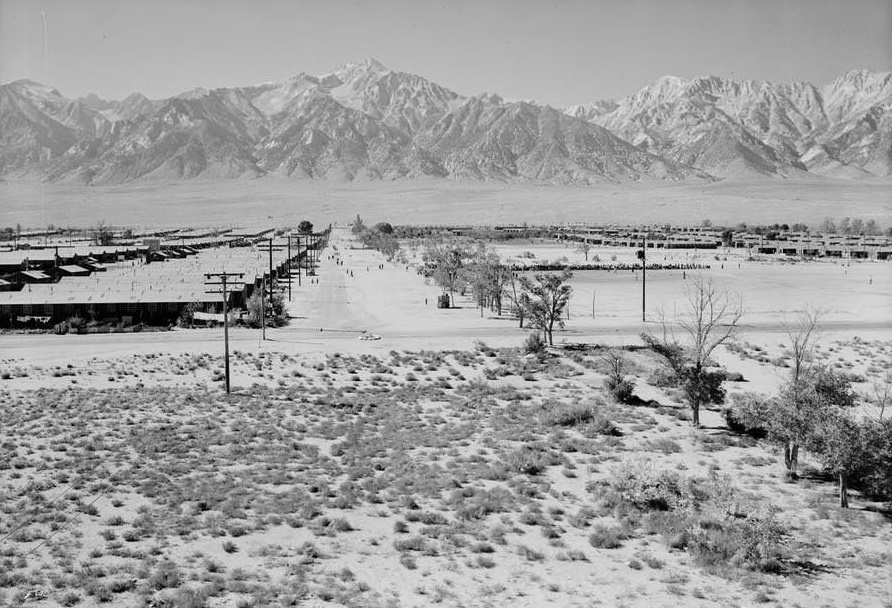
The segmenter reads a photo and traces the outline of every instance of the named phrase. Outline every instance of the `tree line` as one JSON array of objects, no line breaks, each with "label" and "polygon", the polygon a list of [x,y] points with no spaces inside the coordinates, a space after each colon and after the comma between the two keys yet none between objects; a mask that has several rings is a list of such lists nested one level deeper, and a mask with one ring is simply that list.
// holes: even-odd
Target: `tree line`
[{"label": "tree line", "polygon": [[527,326],[542,332],[549,345],[553,345],[553,334],[555,327],[563,327],[572,291],[569,281],[572,277],[572,272],[565,270],[558,273],[536,273],[532,276],[522,276],[483,243],[472,239],[441,234],[428,237],[423,242],[423,272],[434,280],[448,296],[450,306],[455,307],[455,293],[470,293],[482,313],[487,308],[500,316],[508,307],[518,319],[520,327]]},{"label": "tree line", "polygon": [[[828,216],[824,218],[822,222],[815,227],[815,232],[827,234],[859,235],[874,236],[883,235],[892,237],[892,226],[883,229],[873,218],[866,220],[859,218],[844,217],[838,220]],[[779,233],[787,231],[809,233],[813,231],[811,226],[804,223],[778,223],[763,225],[751,225],[743,222],[736,225],[733,229],[739,232],[745,232],[765,236],[770,239],[776,237]]]},{"label": "tree line", "polygon": [[400,244],[394,233],[394,228],[390,223],[384,222],[380,222],[371,227],[367,227],[358,213],[351,225],[351,231],[360,241],[365,247],[377,250],[383,254],[389,262],[401,257],[401,249]]}]

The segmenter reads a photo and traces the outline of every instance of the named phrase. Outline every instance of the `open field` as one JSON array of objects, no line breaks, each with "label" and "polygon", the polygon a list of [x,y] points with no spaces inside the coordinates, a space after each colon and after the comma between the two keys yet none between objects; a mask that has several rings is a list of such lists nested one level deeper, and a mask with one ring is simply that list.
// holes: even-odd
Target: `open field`
[{"label": "open field", "polygon": [[[786,481],[781,457],[764,442],[729,431],[717,406],[703,413],[703,429],[693,430],[679,391],[656,382],[656,355],[639,347],[638,332],[658,325],[640,321],[640,284],[632,273],[581,272],[576,274],[569,325],[555,336],[561,346],[540,357],[525,356],[517,348],[525,334],[510,317],[498,318],[460,298],[461,309],[439,310],[433,306],[440,290],[404,265],[388,263],[375,251],[357,249],[341,229],[322,256],[318,279],[294,291],[291,326],[268,331],[232,331],[233,396],[222,393],[222,330],[76,336],[9,334],[0,338],[0,606],[501,606],[858,606],[888,608],[892,590],[892,525],[882,506],[856,493],[849,511],[836,508],[835,486],[806,454],[801,481]],[[716,356],[720,365],[743,378],[728,384],[729,391],[773,391],[788,372],[783,323],[806,304],[824,306],[826,322],[817,357],[852,376],[862,392],[892,364],[892,265],[872,262],[785,264],[709,259],[708,276],[741,292],[747,311],[739,341]],[[633,404],[618,404],[604,388],[607,346],[620,346],[635,384]],[[685,281],[676,270],[650,272],[651,316],[682,297]],[[583,254],[551,244],[528,243],[499,251],[504,257],[529,250],[540,260]],[[629,491],[629,480],[665,487],[658,506]],[[377,342],[356,340],[363,329],[382,336]],[[596,317],[591,319],[591,291],[596,291]]]},{"label": "open field", "polygon": [[603,223],[698,223],[706,217],[719,224],[797,222],[818,224],[824,217],[860,217],[887,225],[892,214],[889,180],[852,182],[817,178],[806,180],[727,180],[710,184],[633,183],[582,188],[426,180],[415,181],[334,183],[268,178],[257,180],[215,182],[196,180],[173,184],[131,184],[123,186],[93,187],[6,181],[0,183],[0,226],[90,225],[102,220],[109,224],[138,227],[203,226],[266,226],[271,220],[283,226],[311,216],[318,226],[349,221],[358,213],[375,222],[426,224],[444,223],[463,224],[598,222]]}]

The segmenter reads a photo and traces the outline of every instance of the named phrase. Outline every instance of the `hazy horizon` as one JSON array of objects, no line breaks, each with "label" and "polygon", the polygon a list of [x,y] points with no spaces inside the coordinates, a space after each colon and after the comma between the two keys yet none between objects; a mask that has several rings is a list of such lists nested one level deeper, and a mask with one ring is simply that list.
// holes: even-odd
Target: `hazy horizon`
[{"label": "hazy horizon", "polygon": [[235,87],[284,80],[301,72],[322,75],[345,63],[374,57],[390,69],[419,74],[466,96],[487,92],[559,106],[627,96],[665,74],[688,78],[713,74],[731,78],[777,82],[806,81],[822,84],[851,69],[888,70],[892,60],[892,3],[874,0],[841,3],[830,0],[762,2],[687,0],[669,3],[650,0],[587,2],[572,0],[554,5],[530,0],[439,3],[399,0],[370,3],[352,0],[288,2],[273,0],[256,5],[229,0],[184,2],[0,0],[0,82],[29,78],[50,85],[71,98],[94,93],[106,99],[121,99],[134,92],[161,99],[195,88]]}]

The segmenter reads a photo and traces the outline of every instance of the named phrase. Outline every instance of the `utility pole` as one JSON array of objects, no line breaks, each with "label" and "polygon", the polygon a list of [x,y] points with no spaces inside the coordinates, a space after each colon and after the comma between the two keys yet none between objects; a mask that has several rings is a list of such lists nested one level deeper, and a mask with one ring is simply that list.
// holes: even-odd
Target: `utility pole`
[{"label": "utility pole", "polygon": [[286,264],[288,279],[288,295],[289,303],[292,299],[291,274],[291,236],[290,232],[287,236],[287,255]]},{"label": "utility pole", "polygon": [[645,313],[646,299],[646,234],[642,240],[642,248],[640,252],[640,257],[642,261],[642,322],[646,321]]},{"label": "utility pole", "polygon": [[272,286],[273,272],[273,239],[271,236],[268,240],[269,244],[268,243],[269,251],[269,274],[271,286]]},{"label": "utility pole", "polygon": [[301,268],[302,265],[301,260],[301,239],[300,234],[296,235],[297,241],[297,254],[298,262],[297,260],[298,274],[298,280],[299,288],[301,285],[301,273],[302,275]]},{"label": "utility pole", "polygon": [[274,245],[273,238],[266,238],[267,244],[259,245],[258,248],[262,251],[267,251],[269,254],[269,273],[270,287],[273,288],[273,272],[274,268],[273,263],[273,252],[286,251],[286,246],[280,245]]},{"label": "utility pole", "polygon": [[[299,233],[294,235],[289,235],[297,240],[297,251],[296,255],[297,259],[298,279],[298,285],[301,286],[302,285],[301,268],[303,264],[301,257],[301,239],[302,235]],[[309,246],[309,238],[307,235],[307,245],[304,249],[304,258],[308,264]]]},{"label": "utility pole", "polygon": [[[273,287],[273,251],[285,251],[287,247],[280,245],[274,245],[272,237],[264,239],[268,243],[259,247],[262,251],[266,250],[269,254],[269,280],[270,300],[272,299]],[[266,296],[265,292],[266,286],[266,278],[264,275],[261,279],[261,329],[262,339],[266,340],[265,330]],[[288,277],[289,293],[290,300],[290,272]]]},{"label": "utility pole", "polygon": [[[220,273],[206,273],[206,279],[205,284],[208,286],[221,286],[222,290],[210,290],[205,293],[221,293],[223,298],[224,337],[225,377],[225,389],[227,394],[231,393],[230,376],[229,343],[228,334],[228,297],[227,286],[229,278],[242,278],[244,273],[231,273],[224,272]],[[219,282],[212,281],[217,278]]]}]

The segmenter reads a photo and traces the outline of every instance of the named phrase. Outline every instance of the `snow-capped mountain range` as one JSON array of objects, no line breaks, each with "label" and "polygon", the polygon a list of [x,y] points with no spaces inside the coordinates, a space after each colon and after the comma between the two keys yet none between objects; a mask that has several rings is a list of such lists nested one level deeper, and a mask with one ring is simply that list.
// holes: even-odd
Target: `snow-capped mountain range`
[{"label": "snow-capped mountain range", "polygon": [[735,176],[788,177],[813,173],[849,179],[892,176],[892,74],[854,70],[821,87],[806,83],[776,84],[711,77],[690,79],[665,77],[620,101],[600,101],[559,109],[530,102],[508,102],[493,93],[466,97],[419,76],[391,70],[371,59],[316,76],[302,73],[286,81],[239,88],[195,89],[164,100],[151,100],[137,93],[121,101],[106,101],[94,95],[72,100],[50,87],[24,79],[0,86],[0,175],[95,184],[161,179],[261,177],[270,174],[309,179],[360,180],[423,177],[575,184],[643,180],[712,180]]}]

